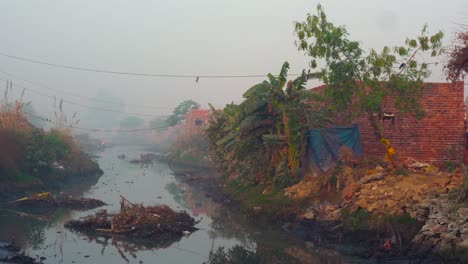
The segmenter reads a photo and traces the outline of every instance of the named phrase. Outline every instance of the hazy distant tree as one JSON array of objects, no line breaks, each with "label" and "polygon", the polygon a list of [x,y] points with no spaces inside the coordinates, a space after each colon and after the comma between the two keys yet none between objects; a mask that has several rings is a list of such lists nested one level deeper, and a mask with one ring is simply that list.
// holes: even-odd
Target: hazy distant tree
[{"label": "hazy distant tree", "polygon": [[168,122],[167,124],[166,118],[162,117],[156,117],[149,122],[149,127],[152,128],[156,131],[162,131],[167,130]]},{"label": "hazy distant tree", "polygon": [[141,118],[133,116],[122,119],[120,122],[120,127],[122,128],[131,129],[142,128],[145,122],[142,118]]},{"label": "hazy distant tree", "polygon": [[[97,94],[89,104],[92,108],[88,109],[88,112],[84,115],[83,122],[87,126],[101,128],[111,128],[119,124],[119,122],[122,117],[120,112],[125,111],[125,104],[122,99],[117,97],[110,92],[105,90],[99,90]],[[113,111],[108,111],[102,110],[103,108],[108,109]]]},{"label": "hazy distant tree", "polygon": [[184,120],[186,115],[190,110],[195,109],[200,107],[200,105],[196,102],[192,100],[186,100],[181,103],[174,109],[172,114],[166,119],[167,124],[171,126],[173,126],[179,123]]}]

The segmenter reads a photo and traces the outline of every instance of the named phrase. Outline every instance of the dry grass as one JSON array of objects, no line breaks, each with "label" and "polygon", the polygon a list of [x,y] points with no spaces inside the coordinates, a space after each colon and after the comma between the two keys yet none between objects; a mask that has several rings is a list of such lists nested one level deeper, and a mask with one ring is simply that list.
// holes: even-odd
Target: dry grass
[{"label": "dry grass", "polygon": [[24,90],[22,91],[20,99],[13,102],[9,102],[9,95],[12,91],[11,82],[7,87],[4,92],[4,96],[3,101],[0,105],[0,128],[15,131],[28,131],[31,129],[31,125],[27,121],[24,115],[23,110],[23,105],[26,103],[23,103]]}]

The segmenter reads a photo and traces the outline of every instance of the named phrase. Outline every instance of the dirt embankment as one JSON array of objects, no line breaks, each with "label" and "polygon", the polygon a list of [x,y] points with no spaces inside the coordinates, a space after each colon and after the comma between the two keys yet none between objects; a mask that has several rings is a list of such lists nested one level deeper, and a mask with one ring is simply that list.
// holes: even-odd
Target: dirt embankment
[{"label": "dirt embankment", "polygon": [[[424,256],[430,255],[459,256],[468,251],[468,209],[465,204],[461,204],[450,198],[451,194],[458,191],[463,182],[463,173],[459,170],[452,173],[443,172],[432,166],[420,163],[408,166],[407,170],[397,173],[391,170],[386,170],[379,166],[366,170],[344,167],[335,172],[336,181],[332,192],[341,194],[340,199],[330,200],[324,203],[320,195],[327,186],[320,177],[307,177],[299,183],[285,190],[285,194],[292,199],[299,201],[307,201],[309,206],[302,211],[298,218],[318,222],[335,222],[344,231],[355,230],[366,231],[371,230],[383,236],[380,243],[384,250],[390,252],[397,248],[409,254]],[[322,203],[316,204],[319,199]]]},{"label": "dirt embankment", "polygon": [[[444,251],[459,251],[466,247],[468,235],[468,209],[459,205],[455,211],[448,197],[451,192],[459,188],[463,181],[463,174],[460,170],[450,173],[442,171],[433,166],[416,164],[401,171],[396,171],[378,166],[368,168],[343,166],[325,175],[317,176],[307,176],[297,184],[285,189],[278,189],[272,186],[242,184],[238,181],[223,182],[218,179],[199,177],[199,173],[184,173],[183,179],[203,188],[209,196],[242,213],[246,213],[257,219],[279,223],[288,231],[299,230],[298,235],[312,241],[318,232],[321,239],[327,240],[331,243],[336,243],[336,238],[345,243],[357,243],[369,247],[362,254],[368,257],[397,257],[409,255],[419,259],[426,254],[437,255]],[[447,217],[449,210],[452,214]]]}]

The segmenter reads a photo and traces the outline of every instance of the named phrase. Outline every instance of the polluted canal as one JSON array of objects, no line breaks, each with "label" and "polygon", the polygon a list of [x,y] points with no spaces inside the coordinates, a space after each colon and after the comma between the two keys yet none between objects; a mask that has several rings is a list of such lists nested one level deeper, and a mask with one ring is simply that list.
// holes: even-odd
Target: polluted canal
[{"label": "polluted canal", "polygon": [[[128,162],[133,157],[138,157],[141,153],[145,153],[145,149],[134,147],[112,147],[104,150],[97,160],[104,173],[97,181],[72,185],[61,191],[71,195],[102,200],[106,205],[100,208],[86,211],[79,211],[62,208],[34,211],[20,211],[9,209],[0,209],[0,240],[11,241],[28,255],[43,263],[209,263],[210,259],[214,262],[222,256],[221,249],[227,254],[231,248],[231,256],[237,255],[239,263],[349,263],[353,261],[340,255],[337,251],[324,249],[302,241],[280,228],[266,227],[259,223],[253,223],[237,213],[214,201],[209,194],[177,178],[166,163],[158,162],[145,166]],[[163,243],[150,240],[132,239],[113,234],[109,235],[85,234],[64,227],[66,222],[94,214],[103,209],[109,212],[118,212],[121,208],[120,197],[124,197],[130,202],[147,206],[166,205],[176,211],[185,211],[196,220],[196,231],[186,231],[183,236]],[[126,158],[117,157],[125,152]]]}]

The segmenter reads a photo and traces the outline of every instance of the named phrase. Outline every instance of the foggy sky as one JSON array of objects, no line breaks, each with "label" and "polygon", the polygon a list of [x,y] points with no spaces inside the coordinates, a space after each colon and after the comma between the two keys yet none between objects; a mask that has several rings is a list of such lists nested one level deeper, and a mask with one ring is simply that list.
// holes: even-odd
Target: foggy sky
[{"label": "foggy sky", "polygon": [[[308,13],[314,13],[318,1],[290,0],[161,0],[148,1],[92,0],[70,1],[60,0],[38,1],[0,0],[0,52],[53,63],[110,70],[159,74],[204,75],[242,75],[278,73],[283,61],[289,61],[292,73],[300,73],[302,69],[307,68],[308,58],[294,46],[293,21],[302,21]],[[179,79],[114,75],[61,69],[14,60],[0,56],[0,69],[21,77],[57,90],[93,97],[101,90],[106,90],[127,103],[125,111],[149,114],[166,114],[180,102],[191,98],[206,107],[209,102],[219,107],[232,101],[239,102],[243,92],[263,78],[235,79],[200,79],[197,84],[194,79]],[[446,44],[453,40],[453,33],[461,29],[456,23],[467,23],[468,4],[462,0],[385,0],[375,0],[333,1],[321,1],[331,22],[346,26],[352,39],[359,40],[365,48],[375,48],[380,50],[382,46],[403,44],[406,37],[417,36],[424,23],[428,23],[430,32],[444,30]],[[8,77],[16,84],[38,89],[47,94],[86,104],[109,108],[115,108],[112,104],[99,103],[44,89],[37,85],[23,82],[16,78]],[[52,114],[51,100],[26,91],[26,96],[38,108],[38,112],[46,116]],[[438,66],[429,81],[445,81]],[[66,111],[78,111],[85,117],[86,109],[65,104]],[[139,103],[168,109],[151,109],[138,107]],[[0,79],[8,78],[0,73]]]}]

